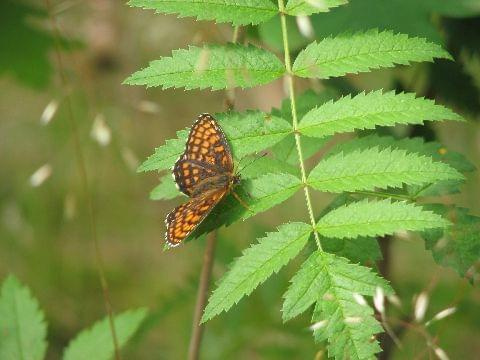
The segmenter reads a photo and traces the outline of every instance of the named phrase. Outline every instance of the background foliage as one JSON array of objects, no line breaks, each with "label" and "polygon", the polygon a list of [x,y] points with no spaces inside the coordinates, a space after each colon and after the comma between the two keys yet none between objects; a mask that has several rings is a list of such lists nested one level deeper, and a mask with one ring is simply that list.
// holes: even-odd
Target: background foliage
[{"label": "background foliage", "polygon": [[[166,139],[174,138],[176,131],[190,125],[197,113],[223,111],[222,93],[165,91],[120,86],[126,75],[144,66],[152,59],[171,56],[171,50],[196,45],[187,51],[199,51],[205,43],[226,42],[230,37],[230,26],[157,15],[108,0],[79,3],[54,2],[51,11],[59,20],[61,39],[54,39],[45,8],[32,3],[2,2],[0,43],[1,55],[0,144],[2,185],[0,195],[0,272],[4,280],[11,272],[28,285],[46,315],[48,348],[38,344],[38,354],[47,351],[47,358],[58,358],[78,332],[104,317],[104,305],[98,283],[82,187],[78,177],[64,95],[71,94],[94,196],[99,235],[115,309],[119,315],[124,310],[146,306],[151,310],[125,351],[125,356],[146,359],[183,357],[188,339],[203,240],[194,241],[174,252],[162,252],[163,216],[175,203],[148,202],[148,191],[158,183],[156,176],[137,176],[134,172],[139,162]],[[431,140],[426,149],[420,139],[401,142],[399,149],[390,149],[388,140],[368,157],[386,158],[406,159],[405,150],[420,148],[468,176],[460,194],[446,195],[443,200],[471,209],[431,208],[433,212],[458,219],[461,224],[474,224],[449,248],[435,248],[438,238],[455,235],[455,227],[446,235],[434,230],[425,234],[426,243],[414,236],[398,236],[390,240],[387,274],[403,304],[400,310],[393,308],[391,317],[413,314],[413,297],[423,291],[430,295],[426,319],[451,305],[458,308],[456,314],[429,327],[436,342],[453,358],[470,358],[479,350],[475,340],[479,334],[478,290],[457,276],[454,271],[437,265],[434,260],[450,266],[473,282],[475,272],[468,272],[478,257],[471,256],[477,249],[468,247],[479,232],[471,214],[479,214],[478,176],[458,154],[443,147],[463,153],[474,164],[479,164],[479,57],[478,29],[480,9],[476,1],[424,1],[420,7],[416,1],[351,0],[348,5],[311,17],[317,39],[350,31],[355,34],[366,29],[393,30],[441,44],[458,60],[454,62],[441,60],[323,81],[334,98],[367,89],[354,99],[361,109],[371,109],[380,93],[369,90],[384,88],[383,96],[392,96],[389,90],[405,91],[404,101],[414,102],[411,92],[434,99],[466,117],[467,123],[429,124],[425,128],[396,126],[389,136],[400,137],[409,134]],[[203,352],[204,358],[313,358],[322,348],[313,345],[305,325],[311,322],[305,314],[283,325],[280,318],[281,298],[301,262],[295,261],[232,310],[208,323]],[[218,280],[232,260],[256,238],[273,237],[275,227],[286,222],[305,220],[303,198],[300,193],[283,206],[221,231],[214,276]],[[267,86],[238,92],[238,109],[273,110],[286,120],[290,120],[288,103],[281,104],[282,82],[278,81]],[[237,24],[268,22],[245,29],[249,37],[265,42],[272,49],[282,49],[278,20],[266,10],[261,19],[240,14],[248,19]],[[394,358],[428,357],[430,349],[414,329],[406,328],[402,334],[403,350],[394,350]],[[258,79],[234,74],[247,87],[279,78],[283,68],[267,58]],[[324,160],[319,176],[333,170],[342,150],[344,163],[354,162],[359,150],[349,152],[348,143],[338,145],[338,150]],[[306,96],[299,105],[300,114],[316,104],[322,114],[341,115],[323,92],[324,100]],[[60,84],[52,50],[56,40],[64,49],[69,87]],[[443,109],[427,107],[409,115],[425,121],[448,117]],[[409,179],[410,193],[442,194],[442,186],[422,190],[420,182],[427,174]],[[292,46],[299,49],[312,41],[300,33],[294,19],[288,25],[293,37]],[[333,252],[352,256],[349,238],[331,244]],[[284,159],[295,165],[288,138],[279,146]],[[302,249],[301,222],[279,230],[301,233],[292,245]],[[33,173],[45,164],[52,173],[41,185]],[[316,208],[330,203],[334,196],[315,193]],[[355,254],[361,262],[380,258],[374,245],[370,254]],[[317,136],[331,135],[339,129],[308,128]],[[320,189],[337,192],[320,178],[310,175]],[[306,153],[314,154],[321,139],[305,144]],[[294,165],[289,176],[281,179],[283,185],[298,176]],[[458,173],[445,171],[445,181],[458,181]],[[279,117],[275,124],[278,137],[286,128]],[[365,150],[380,139],[362,138]],[[421,158],[416,158],[420,171],[431,165]],[[395,179],[381,178],[382,185],[395,186]],[[333,259],[313,257],[308,260],[326,264]],[[357,184],[344,183],[341,190],[352,191]],[[9,277],[3,287],[21,286]],[[368,162],[354,171],[369,172]],[[231,142],[237,153],[245,146]],[[358,294],[373,295],[373,289],[362,290]],[[184,140],[171,145],[178,152]],[[336,199],[338,205],[350,203],[348,199]],[[189,16],[188,9],[171,11]],[[53,117],[47,115],[58,104]],[[36,330],[45,334],[44,324]],[[214,88],[225,83],[211,82]],[[331,311],[315,308],[315,313]]]}]

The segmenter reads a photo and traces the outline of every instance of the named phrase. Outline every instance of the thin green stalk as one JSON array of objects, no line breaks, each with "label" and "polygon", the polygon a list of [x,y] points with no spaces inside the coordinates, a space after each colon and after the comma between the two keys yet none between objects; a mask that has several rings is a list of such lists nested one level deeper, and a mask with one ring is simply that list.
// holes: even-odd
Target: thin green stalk
[{"label": "thin green stalk", "polygon": [[[105,275],[103,261],[97,235],[96,222],[93,205],[93,201],[90,193],[86,166],[83,151],[80,142],[78,127],[75,119],[72,105],[69,93],[65,94],[65,100],[68,112],[68,116],[72,130],[78,170],[86,199],[90,230],[93,242],[97,266],[97,270],[102,290],[110,328],[114,350],[115,360],[121,360],[120,348],[114,324],[114,314],[111,302],[108,283]],[[55,41],[55,53],[58,65],[60,78],[63,86],[66,90],[68,87],[68,82],[64,70],[59,41],[60,37],[60,33],[54,16],[51,11],[51,7],[50,0],[45,0],[46,7],[49,13],[51,23]]]},{"label": "thin green stalk", "polygon": [[288,89],[291,106],[293,129],[297,152],[299,157],[299,161],[302,181],[307,207],[317,246],[321,251],[322,248],[319,236],[315,228],[316,224],[309,190],[307,180],[300,135],[298,131],[298,120],[296,106],[294,87],[294,83],[288,40],[288,35],[286,23],[286,18],[284,4],[284,0],[278,0],[282,31],[282,34],[284,49],[285,64],[287,73],[286,78],[287,76]]}]

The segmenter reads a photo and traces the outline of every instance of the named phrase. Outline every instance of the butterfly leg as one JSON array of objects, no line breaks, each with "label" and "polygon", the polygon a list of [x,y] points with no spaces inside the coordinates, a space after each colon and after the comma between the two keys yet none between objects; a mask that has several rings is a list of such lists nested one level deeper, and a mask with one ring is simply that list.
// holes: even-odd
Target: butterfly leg
[{"label": "butterfly leg", "polygon": [[248,204],[245,203],[244,200],[242,200],[238,194],[233,191],[231,191],[231,193],[240,204],[244,207],[250,212],[253,214],[253,212],[248,205]]}]

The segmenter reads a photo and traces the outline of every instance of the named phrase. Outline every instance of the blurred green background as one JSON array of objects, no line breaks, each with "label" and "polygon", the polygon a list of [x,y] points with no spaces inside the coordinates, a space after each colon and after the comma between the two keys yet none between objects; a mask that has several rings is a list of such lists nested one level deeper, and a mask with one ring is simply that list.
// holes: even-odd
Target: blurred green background
[{"label": "blurred green background", "polygon": [[[194,241],[173,251],[163,252],[164,215],[177,203],[149,201],[149,191],[158,183],[159,175],[135,173],[139,163],[178,130],[190,125],[199,113],[224,111],[223,92],[148,89],[120,85],[128,75],[174,49],[205,42],[223,43],[231,39],[231,26],[160,15],[126,6],[124,2],[111,0],[0,1],[0,280],[12,272],[31,288],[46,313],[48,324],[48,359],[58,359],[71,337],[106,314],[98,278],[85,193],[79,173],[67,100],[69,96],[86,164],[99,240],[115,312],[146,305],[151,311],[146,323],[124,351],[125,359],[183,359],[186,355],[205,240]],[[395,128],[396,136],[413,135],[439,140],[450,149],[461,152],[479,168],[480,159],[480,1],[438,2],[359,0],[352,0],[348,6],[311,18],[316,37],[369,28],[390,29],[444,44],[458,62],[440,61],[346,77],[343,81],[299,82],[299,88],[331,88],[341,93],[383,88],[410,91],[432,98],[465,116],[467,123],[440,124],[423,128]],[[402,311],[392,311],[392,316],[411,313],[414,295],[426,290],[429,294],[428,318],[451,305],[459,308],[454,315],[428,328],[429,334],[452,359],[480,359],[480,291],[450,269],[437,266],[421,240],[413,235],[392,239],[387,273],[402,303]],[[281,297],[301,259],[297,259],[229,312],[208,323],[202,348],[203,359],[322,359],[322,346],[314,343],[308,328],[311,320],[306,315],[282,325],[280,313]],[[288,220],[300,220],[307,217],[302,193],[286,203],[251,220],[220,230],[213,274],[215,280],[222,275],[233,258],[257,238]],[[267,86],[236,93],[237,109],[269,109],[280,106],[284,92],[281,80]],[[401,336],[402,349],[395,348],[390,359],[435,359],[416,325],[406,324]],[[442,201],[470,208],[472,214],[480,215],[479,174],[471,173],[461,194],[443,197]],[[279,52],[279,24],[274,20],[257,27],[242,29],[242,37]],[[300,33],[294,20],[289,25],[296,50],[311,41]],[[318,213],[333,198],[315,193],[314,206]],[[62,81],[54,44],[60,45],[66,82]],[[54,17],[60,34],[51,31]]]}]

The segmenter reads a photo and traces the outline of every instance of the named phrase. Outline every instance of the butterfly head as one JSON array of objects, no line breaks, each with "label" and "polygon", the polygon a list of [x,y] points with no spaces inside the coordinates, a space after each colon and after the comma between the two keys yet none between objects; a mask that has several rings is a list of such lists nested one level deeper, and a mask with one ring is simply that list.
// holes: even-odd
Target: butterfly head
[{"label": "butterfly head", "polygon": [[241,176],[238,174],[237,174],[233,176],[232,181],[232,186],[234,186],[238,185],[241,181]]}]

